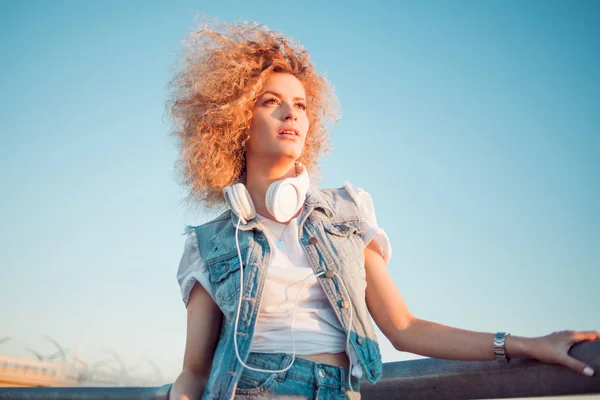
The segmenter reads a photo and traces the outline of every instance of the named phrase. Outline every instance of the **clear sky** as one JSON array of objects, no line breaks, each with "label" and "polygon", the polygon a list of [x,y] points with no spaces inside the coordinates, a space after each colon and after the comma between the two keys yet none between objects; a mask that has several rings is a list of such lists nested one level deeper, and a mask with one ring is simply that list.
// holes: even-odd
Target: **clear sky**
[{"label": "clear sky", "polygon": [[[0,354],[30,356],[24,346],[49,355],[55,349],[39,335],[49,335],[67,349],[80,345],[82,356],[91,363],[107,356],[106,348],[114,350],[133,369],[143,370],[145,356],[160,366],[167,381],[177,375],[183,356],[186,315],[175,276],[185,239],[183,225],[202,223],[210,218],[181,204],[185,192],[177,183],[174,164],[178,155],[165,110],[166,91],[185,35],[197,26],[197,14],[229,21],[257,21],[291,36],[310,50],[314,64],[334,85],[341,103],[342,119],[331,131],[333,150],[323,161],[321,187],[339,186],[346,180],[372,193],[379,222],[392,241],[391,274],[415,316],[459,327],[485,331],[507,330],[514,334],[539,335],[562,329],[600,329],[600,198],[600,3],[595,1],[433,1],[393,2],[101,1],[0,1],[0,183],[0,335],[14,338],[0,346]],[[414,357],[396,352],[381,334],[384,362]]]}]

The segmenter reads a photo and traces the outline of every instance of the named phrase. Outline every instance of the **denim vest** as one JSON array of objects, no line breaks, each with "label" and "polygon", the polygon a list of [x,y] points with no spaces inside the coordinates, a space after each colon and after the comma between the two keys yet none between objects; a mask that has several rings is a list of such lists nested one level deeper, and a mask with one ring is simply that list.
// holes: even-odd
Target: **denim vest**
[{"label": "denim vest", "polygon": [[[312,189],[308,192],[304,207],[299,219],[299,238],[315,274],[330,270],[337,274],[327,273],[317,277],[346,334],[350,328],[350,351],[358,361],[367,379],[372,383],[377,382],[382,375],[382,364],[380,350],[365,300],[366,276],[364,265],[364,245],[359,228],[360,224],[360,213],[357,205],[345,188],[333,189]],[[215,351],[210,375],[203,399],[229,399],[234,397],[237,384],[243,369],[236,356],[233,342],[234,326],[239,298],[240,282],[240,266],[235,238],[238,217],[228,210],[216,219],[200,226],[188,228],[188,232],[196,236],[200,254],[208,271],[215,301],[223,312],[223,317],[219,341]],[[255,219],[239,226],[238,239],[242,257],[244,283],[242,300],[238,324],[237,341],[240,356],[245,363],[248,356],[270,260],[272,246]],[[352,326],[348,327],[352,305]]]}]

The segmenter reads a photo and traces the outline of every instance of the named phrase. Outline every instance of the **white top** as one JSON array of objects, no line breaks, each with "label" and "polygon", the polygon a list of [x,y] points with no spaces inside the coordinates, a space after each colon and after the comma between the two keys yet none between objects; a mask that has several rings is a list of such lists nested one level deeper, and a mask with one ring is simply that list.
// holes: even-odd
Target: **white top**
[{"label": "white top", "polygon": [[[345,350],[346,336],[321,286],[315,277],[307,257],[299,241],[298,219],[292,219],[287,225],[279,223],[258,215],[257,217],[266,234],[271,247],[271,263],[268,270],[250,351],[261,353],[293,353],[291,329],[294,302],[298,300],[294,325],[295,352],[299,355],[326,353],[337,353]],[[196,281],[200,283],[213,298],[208,272],[199,254],[195,236],[190,236],[186,241],[184,251],[177,274],[183,300],[186,305],[192,288]],[[365,246],[372,240],[376,240],[382,250],[382,254],[387,264],[391,257],[391,247],[387,235],[377,224],[372,199],[368,193],[345,182],[344,185],[359,206],[360,214],[360,230]],[[281,249],[275,244],[281,239],[285,246]]]}]

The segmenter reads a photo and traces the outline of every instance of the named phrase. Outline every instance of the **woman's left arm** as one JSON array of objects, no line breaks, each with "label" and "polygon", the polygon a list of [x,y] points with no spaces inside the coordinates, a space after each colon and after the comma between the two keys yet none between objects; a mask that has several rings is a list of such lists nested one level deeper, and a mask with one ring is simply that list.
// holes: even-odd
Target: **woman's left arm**
[{"label": "woman's left arm", "polygon": [[[366,293],[366,300],[369,311],[377,325],[397,350],[404,351],[435,358],[461,360],[495,360],[493,346],[494,334],[477,332],[459,329],[416,318],[411,313],[391,278],[377,242],[372,240],[365,250],[365,262],[367,286]],[[543,362],[561,364],[585,375],[592,376],[594,372],[591,367],[568,355],[568,351],[573,344],[583,341],[600,339],[600,332],[594,331],[583,332],[563,331],[541,337],[529,338],[510,335],[506,337],[506,352],[509,358],[533,358]]]}]

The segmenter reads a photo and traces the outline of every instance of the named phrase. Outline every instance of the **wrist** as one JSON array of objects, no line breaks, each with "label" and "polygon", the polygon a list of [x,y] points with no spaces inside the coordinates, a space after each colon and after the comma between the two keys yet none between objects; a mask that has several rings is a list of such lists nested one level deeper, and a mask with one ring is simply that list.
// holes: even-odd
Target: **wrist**
[{"label": "wrist", "polygon": [[530,348],[530,338],[508,335],[505,340],[505,347],[507,356],[509,359],[516,358],[530,358],[529,350]]}]

